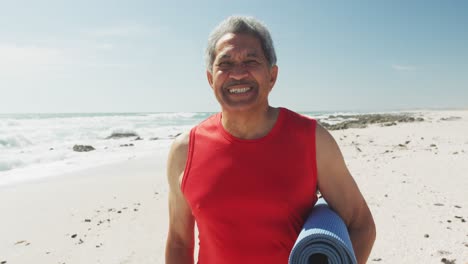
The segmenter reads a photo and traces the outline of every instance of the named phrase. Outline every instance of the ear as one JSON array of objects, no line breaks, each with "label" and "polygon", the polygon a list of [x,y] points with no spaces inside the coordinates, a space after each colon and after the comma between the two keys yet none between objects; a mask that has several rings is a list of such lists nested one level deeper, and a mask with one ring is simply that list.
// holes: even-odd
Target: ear
[{"label": "ear", "polygon": [[270,89],[272,89],[276,82],[278,74],[278,67],[279,66],[275,65],[271,67],[270,72]]},{"label": "ear", "polygon": [[207,70],[206,72],[207,78],[209,84],[213,89],[213,76],[211,72]]}]

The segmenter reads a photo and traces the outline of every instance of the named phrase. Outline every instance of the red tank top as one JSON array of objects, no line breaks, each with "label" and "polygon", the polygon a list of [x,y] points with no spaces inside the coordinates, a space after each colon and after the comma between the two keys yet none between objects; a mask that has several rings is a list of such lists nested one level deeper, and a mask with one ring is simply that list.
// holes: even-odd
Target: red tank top
[{"label": "red tank top", "polygon": [[280,107],[279,116],[272,130],[263,138],[252,140],[244,140],[233,137],[222,126],[220,113],[212,116],[191,130],[188,157],[181,187],[195,218],[199,231],[199,264],[247,264],[252,263],[287,264],[289,255],[306,218],[316,201],[316,178],[315,131],[316,121]]}]

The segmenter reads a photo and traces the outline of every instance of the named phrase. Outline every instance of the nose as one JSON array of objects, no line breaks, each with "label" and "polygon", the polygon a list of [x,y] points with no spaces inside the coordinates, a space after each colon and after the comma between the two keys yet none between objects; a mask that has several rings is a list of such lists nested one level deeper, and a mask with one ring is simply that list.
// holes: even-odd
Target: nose
[{"label": "nose", "polygon": [[232,79],[239,80],[243,79],[248,76],[248,73],[246,68],[244,64],[236,64],[231,68],[230,75],[230,76]]}]

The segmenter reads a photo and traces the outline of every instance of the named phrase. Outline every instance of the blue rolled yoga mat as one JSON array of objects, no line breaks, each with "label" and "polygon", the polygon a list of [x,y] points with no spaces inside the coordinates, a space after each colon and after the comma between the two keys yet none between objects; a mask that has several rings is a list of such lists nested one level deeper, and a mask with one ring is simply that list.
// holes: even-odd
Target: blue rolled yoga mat
[{"label": "blue rolled yoga mat", "polygon": [[322,197],[317,202],[305,223],[291,252],[289,258],[289,264],[308,264],[311,256],[315,254],[321,254],[327,256],[329,264],[356,264],[357,262],[347,228],[345,224],[338,214],[333,211],[327,204]]}]

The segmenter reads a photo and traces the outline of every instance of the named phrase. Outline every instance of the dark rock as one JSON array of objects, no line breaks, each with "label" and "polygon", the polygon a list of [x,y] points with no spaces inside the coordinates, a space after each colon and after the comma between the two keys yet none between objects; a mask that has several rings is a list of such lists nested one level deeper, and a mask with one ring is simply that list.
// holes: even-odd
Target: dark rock
[{"label": "dark rock", "polygon": [[74,234],[70,237],[72,238],[76,238],[77,236],[77,234]]},{"label": "dark rock", "polygon": [[87,152],[95,150],[96,149],[92,146],[88,145],[74,145],[73,147],[73,151],[78,152]]},{"label": "dark rock", "polygon": [[154,140],[158,140],[160,138],[158,137],[152,137],[154,138],[150,138],[149,140],[154,141]]},{"label": "dark rock", "polygon": [[91,222],[91,219],[85,219],[84,222]]},{"label": "dark rock", "polygon": [[130,147],[135,145],[131,143],[129,144],[121,144],[120,147]]},{"label": "dark rock", "polygon": [[138,137],[133,140],[135,141],[144,140],[142,138],[138,136]]},{"label": "dark rock", "polygon": [[430,147],[437,147],[437,145],[435,144],[431,144]]},{"label": "dark rock", "polygon": [[435,203],[434,206],[444,206],[444,204],[440,203]]},{"label": "dark rock", "polygon": [[457,205],[453,206],[456,208],[463,208],[461,206]]},{"label": "dark rock", "polygon": [[410,143],[412,141],[406,141],[405,144],[406,145]]},{"label": "dark rock", "polygon": [[398,125],[397,124],[396,122],[392,122],[390,123],[383,123],[382,126],[386,127]]},{"label": "dark rock", "polygon": [[442,263],[447,264],[455,264],[456,262],[455,263],[456,260],[455,259],[449,260],[445,258],[442,258],[441,261]]},{"label": "dark rock", "polygon": [[429,238],[429,234],[425,234],[424,236],[425,238]]},{"label": "dark rock", "polygon": [[54,150],[54,148],[50,148],[49,150],[52,151],[50,150]]},{"label": "dark rock", "polygon": [[6,261],[1,261],[0,264],[6,264],[8,262]]},{"label": "dark rock", "polygon": [[116,212],[120,214],[123,212],[119,210],[119,211]]},{"label": "dark rock", "polygon": [[132,132],[124,133],[119,132],[115,132],[110,135],[111,136],[106,137],[106,139],[118,138],[135,137],[139,137],[136,133]]},{"label": "dark rock", "polygon": [[371,260],[374,261],[379,262],[377,261],[382,261],[382,258],[375,258]]}]

